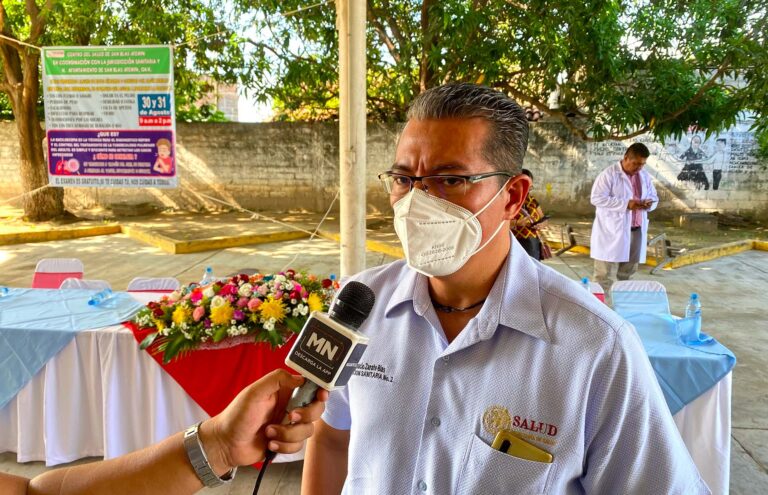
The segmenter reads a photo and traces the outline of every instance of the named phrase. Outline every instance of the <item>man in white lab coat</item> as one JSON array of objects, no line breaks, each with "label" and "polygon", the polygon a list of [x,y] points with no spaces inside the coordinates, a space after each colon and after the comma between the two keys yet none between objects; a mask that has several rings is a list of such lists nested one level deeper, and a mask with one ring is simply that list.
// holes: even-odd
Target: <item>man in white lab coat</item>
[{"label": "man in white lab coat", "polygon": [[648,227],[648,213],[658,206],[658,197],[650,176],[643,168],[650,154],[648,149],[643,143],[634,143],[626,151],[622,160],[600,173],[596,179],[591,192],[591,203],[597,208],[591,235],[591,256],[594,260],[594,280],[608,292],[615,279],[627,280],[636,272],[639,263],[644,263],[646,259],[646,243]]}]

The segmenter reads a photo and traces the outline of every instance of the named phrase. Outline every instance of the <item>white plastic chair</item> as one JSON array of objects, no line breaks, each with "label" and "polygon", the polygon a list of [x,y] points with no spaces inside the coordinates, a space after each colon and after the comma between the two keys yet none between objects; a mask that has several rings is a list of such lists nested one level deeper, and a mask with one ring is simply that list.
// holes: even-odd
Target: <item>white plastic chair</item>
[{"label": "white plastic chair", "polygon": [[128,292],[171,292],[178,289],[180,287],[180,283],[176,278],[170,277],[160,278],[140,277],[136,277],[128,284],[127,289]]},{"label": "white plastic chair", "polygon": [[624,316],[630,314],[644,313],[657,314],[671,314],[666,289],[660,282],[647,280],[627,280],[615,282],[611,288],[611,300],[615,311]]},{"label": "white plastic chair", "polygon": [[97,290],[111,289],[109,282],[102,280],[89,279],[67,278],[62,283],[59,288],[62,289],[74,289]]},{"label": "white plastic chair", "polygon": [[33,288],[41,288],[58,289],[66,278],[82,278],[84,271],[83,263],[79,259],[71,258],[50,258],[40,260],[37,264],[33,278],[32,285]]}]

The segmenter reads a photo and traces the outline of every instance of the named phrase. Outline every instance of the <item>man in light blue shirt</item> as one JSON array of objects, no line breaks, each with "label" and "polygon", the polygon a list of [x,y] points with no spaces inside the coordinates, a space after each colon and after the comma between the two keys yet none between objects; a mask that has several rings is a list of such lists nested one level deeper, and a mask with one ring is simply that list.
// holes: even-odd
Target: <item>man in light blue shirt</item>
[{"label": "man in light blue shirt", "polygon": [[347,388],[333,393],[307,449],[302,493],[393,494],[599,493],[686,494],[708,493],[676,429],[641,344],[632,327],[573,282],[527,256],[507,230],[524,201],[531,181],[520,172],[527,142],[528,125],[523,110],[504,94],[472,84],[454,84],[431,89],[415,100],[398,144],[393,168],[380,176],[392,198],[397,232],[407,259],[361,273],[354,278],[373,288],[378,302],[360,330],[370,336],[370,344]]}]

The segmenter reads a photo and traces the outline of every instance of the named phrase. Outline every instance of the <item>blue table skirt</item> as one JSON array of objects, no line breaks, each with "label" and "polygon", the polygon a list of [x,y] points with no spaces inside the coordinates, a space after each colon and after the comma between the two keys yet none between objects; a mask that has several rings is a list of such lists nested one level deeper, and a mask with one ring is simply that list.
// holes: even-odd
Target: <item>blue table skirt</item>
[{"label": "blue table skirt", "polygon": [[684,345],[678,340],[676,331],[677,323],[674,316],[667,314],[643,314],[636,313],[623,316],[634,325],[642,341],[670,410],[674,414],[708,390],[730,372],[735,365],[736,359],[732,352],[717,341],[703,345]]}]

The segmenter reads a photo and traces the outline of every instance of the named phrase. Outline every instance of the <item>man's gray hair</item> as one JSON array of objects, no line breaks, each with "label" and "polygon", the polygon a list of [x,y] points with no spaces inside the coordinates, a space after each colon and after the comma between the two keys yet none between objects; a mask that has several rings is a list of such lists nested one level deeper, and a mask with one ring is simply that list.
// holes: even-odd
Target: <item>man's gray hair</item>
[{"label": "man's gray hair", "polygon": [[469,83],[452,83],[432,88],[420,94],[413,102],[407,114],[407,120],[483,118],[491,124],[490,134],[484,146],[483,157],[499,171],[506,171],[515,175],[520,174],[528,141],[529,125],[522,107],[507,95],[488,87]]}]

